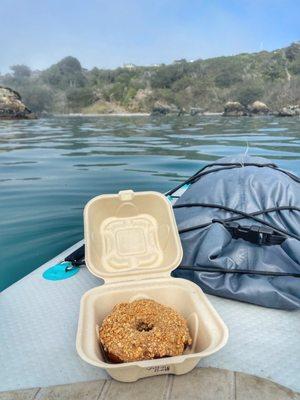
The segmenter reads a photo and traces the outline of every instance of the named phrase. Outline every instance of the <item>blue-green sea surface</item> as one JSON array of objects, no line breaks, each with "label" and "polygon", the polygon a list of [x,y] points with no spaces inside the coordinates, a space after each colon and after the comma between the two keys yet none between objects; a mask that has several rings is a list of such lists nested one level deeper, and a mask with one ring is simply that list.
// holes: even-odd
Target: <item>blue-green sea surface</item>
[{"label": "blue-green sea surface", "polygon": [[300,174],[300,119],[267,117],[255,118],[226,118],[218,116],[189,117],[157,120],[146,117],[61,117],[31,121],[0,121],[0,243],[1,247],[0,276],[0,290],[4,289],[83,237],[82,214],[85,203],[93,196],[104,193],[113,193],[123,189],[166,191],[189,176],[205,164],[224,156],[244,153],[248,147],[248,154],[266,157],[283,167]]}]

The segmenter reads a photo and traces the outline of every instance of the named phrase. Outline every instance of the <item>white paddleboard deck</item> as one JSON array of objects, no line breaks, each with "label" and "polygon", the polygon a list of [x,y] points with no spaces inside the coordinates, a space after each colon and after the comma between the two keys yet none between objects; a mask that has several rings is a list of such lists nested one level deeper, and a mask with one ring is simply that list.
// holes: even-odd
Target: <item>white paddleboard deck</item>
[{"label": "white paddleboard deck", "polygon": [[[107,377],[105,372],[84,362],[77,354],[75,344],[80,298],[88,289],[102,284],[101,280],[95,277],[84,267],[73,277],[60,281],[46,281],[41,274],[52,265],[62,260],[84,242],[79,243],[31,273],[2,292],[0,296],[0,391],[6,391],[15,389],[46,386],[93,380]],[[230,333],[228,344],[218,353],[201,361],[199,366],[223,368],[252,374],[273,380],[296,391],[300,391],[300,311],[292,312],[269,309],[215,297],[208,296],[210,300],[226,323]]]}]

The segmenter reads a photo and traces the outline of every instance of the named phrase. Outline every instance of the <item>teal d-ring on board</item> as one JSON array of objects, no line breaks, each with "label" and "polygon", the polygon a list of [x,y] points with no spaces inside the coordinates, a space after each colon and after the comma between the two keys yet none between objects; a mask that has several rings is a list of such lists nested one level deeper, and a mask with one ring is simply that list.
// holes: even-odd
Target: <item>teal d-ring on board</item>
[{"label": "teal d-ring on board", "polygon": [[79,267],[73,267],[71,262],[67,261],[66,262],[62,262],[51,267],[45,271],[44,270],[43,277],[44,279],[49,280],[55,281],[62,280],[69,278],[73,276],[79,272]]}]

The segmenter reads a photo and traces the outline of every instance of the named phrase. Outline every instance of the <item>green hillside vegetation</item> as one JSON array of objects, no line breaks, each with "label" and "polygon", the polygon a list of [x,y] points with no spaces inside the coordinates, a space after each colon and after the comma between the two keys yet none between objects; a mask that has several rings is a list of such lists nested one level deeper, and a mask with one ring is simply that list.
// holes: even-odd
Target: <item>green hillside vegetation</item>
[{"label": "green hillside vegetation", "polygon": [[76,112],[89,113],[98,113],[119,111],[140,112],[149,112],[157,102],[176,106],[187,111],[192,107],[197,107],[214,112],[222,111],[225,103],[230,100],[247,105],[255,100],[261,100],[274,110],[286,105],[300,103],[300,41],[285,48],[270,52],[264,51],[257,53],[214,58],[189,62],[184,59],[169,65],[149,66],[130,66],[112,70],[95,68],[88,70],[84,69],[75,57],[67,57],[43,71],[31,71],[26,65],[16,65],[11,67],[11,73],[0,76],[0,84],[19,91],[26,105],[35,112],[64,113]]}]

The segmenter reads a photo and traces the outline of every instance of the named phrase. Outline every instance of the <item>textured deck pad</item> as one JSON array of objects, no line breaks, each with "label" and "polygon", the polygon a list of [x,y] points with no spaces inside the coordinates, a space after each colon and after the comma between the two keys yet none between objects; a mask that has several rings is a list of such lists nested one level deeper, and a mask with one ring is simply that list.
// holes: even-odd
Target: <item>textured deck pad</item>
[{"label": "textured deck pad", "polygon": [[[84,268],[72,278],[62,281],[47,281],[42,278],[43,271],[56,262],[64,258],[62,254],[1,293],[0,298],[0,391],[24,388],[46,386],[99,379],[107,376],[103,370],[89,365],[80,359],[76,352],[75,343],[80,298],[84,292],[95,286],[101,284],[101,280],[94,277]],[[299,367],[300,351],[300,312],[292,312],[273,310],[209,296],[211,301],[229,328],[230,335],[228,344],[219,352],[203,360],[199,365],[230,369],[248,373],[271,379],[296,391],[300,391],[300,371]],[[74,249],[69,249],[67,255]]]}]

